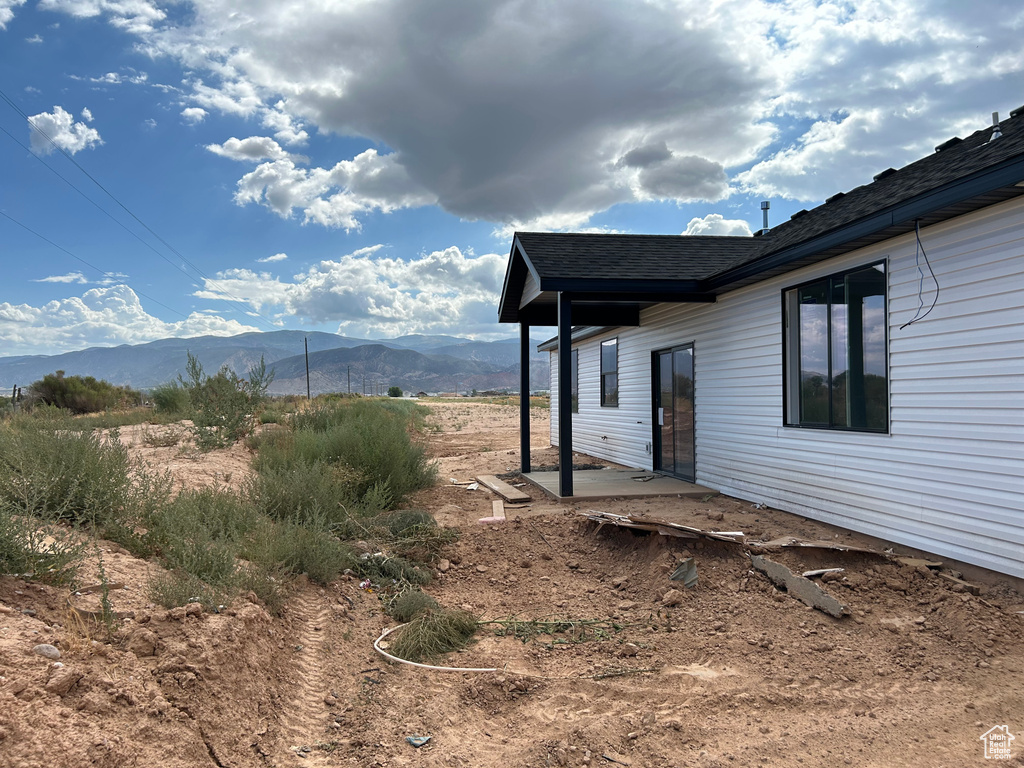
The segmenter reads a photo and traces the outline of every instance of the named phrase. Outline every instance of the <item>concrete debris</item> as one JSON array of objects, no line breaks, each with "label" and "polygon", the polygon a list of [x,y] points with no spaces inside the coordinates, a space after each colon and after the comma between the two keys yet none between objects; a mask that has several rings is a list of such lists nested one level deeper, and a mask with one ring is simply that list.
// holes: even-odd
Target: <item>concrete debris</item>
[{"label": "concrete debris", "polygon": [[588,519],[601,525],[609,524],[617,526],[652,531],[660,534],[686,538],[706,538],[734,543],[744,543],[745,534],[741,532],[730,532],[708,531],[672,522],[667,520],[638,515],[621,515],[593,510],[579,513]]},{"label": "concrete debris", "polygon": [[697,569],[694,558],[689,557],[682,560],[670,577],[670,580],[677,581],[682,581],[685,588],[691,588],[695,586],[698,580]]},{"label": "concrete debris", "polygon": [[785,566],[758,555],[751,555],[751,562],[754,568],[767,576],[777,588],[783,589],[809,606],[822,611],[837,618],[850,614],[848,607],[829,595],[820,587],[809,579],[794,573]]},{"label": "concrete debris", "polygon": [[811,578],[823,576],[823,575],[833,573],[842,573],[846,569],[839,567],[834,568],[825,568],[805,571],[802,575],[805,578]]},{"label": "concrete debris", "polygon": [[938,573],[939,577],[952,583],[956,586],[960,587],[965,591],[969,592],[973,595],[977,596],[981,594],[982,590],[978,585],[972,584],[956,577],[948,573]]},{"label": "concrete debris", "polygon": [[770,550],[788,548],[812,548],[848,552],[853,552],[876,555],[885,558],[889,558],[891,554],[866,548],[852,546],[830,541],[814,540],[806,540],[791,536],[786,536],[766,542],[751,542],[750,547],[755,549]]},{"label": "concrete debris", "polygon": [[479,484],[475,482],[469,484],[464,486],[467,490],[469,490],[474,491],[479,489]]},{"label": "concrete debris", "polygon": [[912,567],[924,567],[930,569],[937,569],[942,567],[943,563],[940,561],[933,561],[920,558],[908,557],[898,557],[894,559],[900,564]]}]

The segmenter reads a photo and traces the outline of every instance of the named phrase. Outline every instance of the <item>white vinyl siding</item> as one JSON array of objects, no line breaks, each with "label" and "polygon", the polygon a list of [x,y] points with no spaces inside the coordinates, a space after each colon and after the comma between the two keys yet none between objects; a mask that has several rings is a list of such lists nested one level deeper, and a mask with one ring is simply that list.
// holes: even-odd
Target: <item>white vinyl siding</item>
[{"label": "white vinyl siding", "polygon": [[[651,469],[651,352],[694,342],[697,482],[730,494],[1024,578],[1024,201],[1011,201],[922,231],[922,240],[941,287],[939,302],[926,319],[899,330],[917,312],[919,278],[912,233],[721,297],[712,305],[659,305],[642,312],[640,328],[619,328],[580,343],[580,413],[574,416],[574,449],[629,466]],[[839,432],[783,426],[782,291],[806,281],[887,258],[889,262],[889,434]],[[600,340],[614,336],[619,338],[619,409],[600,409],[598,363]],[[925,309],[935,290],[923,262]]]}]

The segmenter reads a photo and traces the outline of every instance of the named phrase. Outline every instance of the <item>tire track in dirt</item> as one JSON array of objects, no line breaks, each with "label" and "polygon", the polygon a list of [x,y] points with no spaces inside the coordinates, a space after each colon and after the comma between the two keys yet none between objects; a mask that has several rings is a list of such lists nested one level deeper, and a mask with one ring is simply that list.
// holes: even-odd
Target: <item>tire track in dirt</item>
[{"label": "tire track in dirt", "polygon": [[324,754],[316,748],[324,739],[327,717],[323,700],[331,693],[326,673],[328,659],[325,647],[325,634],[332,614],[325,599],[318,600],[315,595],[303,594],[300,590],[291,605],[300,628],[294,640],[294,663],[291,671],[293,687],[284,694],[280,721],[282,728],[283,747],[289,756],[292,764],[299,764],[311,768],[328,765]]}]

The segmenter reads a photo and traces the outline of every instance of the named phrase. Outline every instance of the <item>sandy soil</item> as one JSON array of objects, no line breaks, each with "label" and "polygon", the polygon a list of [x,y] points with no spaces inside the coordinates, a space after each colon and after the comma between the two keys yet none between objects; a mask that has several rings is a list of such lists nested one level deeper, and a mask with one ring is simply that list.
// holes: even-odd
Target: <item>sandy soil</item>
[{"label": "sandy soil", "polygon": [[[66,591],[9,578],[0,578],[0,766],[479,766],[484,768],[603,765],[662,766],[959,766],[987,764],[981,735],[1002,724],[1024,745],[1024,610],[1024,600],[1007,580],[978,570],[960,569],[984,591],[975,596],[923,569],[860,553],[804,550],[771,554],[795,570],[836,566],[846,570],[822,586],[849,606],[852,614],[836,620],[779,591],[755,571],[739,545],[598,528],[577,513],[582,509],[667,515],[696,527],[744,531],[754,540],[789,535],[875,546],[885,545],[807,520],[720,496],[704,502],[674,498],[596,501],[578,508],[535,495],[531,505],[508,510],[506,523],[483,525],[495,495],[450,483],[518,467],[517,409],[511,407],[437,403],[426,438],[440,465],[439,483],[413,500],[462,533],[427,590],[445,606],[469,608],[483,617],[612,619],[618,627],[602,638],[572,644],[562,635],[542,635],[527,642],[482,631],[476,644],[446,660],[451,666],[499,668],[491,673],[439,672],[392,664],[372,650],[372,642],[391,623],[374,594],[345,579],[325,590],[300,582],[279,619],[244,599],[218,612],[212,606],[164,611],[146,603],[145,581],[159,566],[137,560],[110,543],[99,543],[106,574],[126,587],[110,594],[117,611],[134,611],[109,643],[85,637]],[[242,482],[248,470],[244,448],[194,457],[121,432],[148,462],[171,469],[181,485]],[[668,579],[678,559],[695,556],[700,580],[690,591]],[[534,410],[535,464],[555,461],[547,446],[547,412]],[[63,654],[57,663],[31,653],[37,643],[54,643]],[[96,609],[95,594],[71,597],[74,609]],[[1008,765],[1023,765],[1024,746],[1014,746]],[[405,741],[411,734],[432,737],[419,749]]]}]

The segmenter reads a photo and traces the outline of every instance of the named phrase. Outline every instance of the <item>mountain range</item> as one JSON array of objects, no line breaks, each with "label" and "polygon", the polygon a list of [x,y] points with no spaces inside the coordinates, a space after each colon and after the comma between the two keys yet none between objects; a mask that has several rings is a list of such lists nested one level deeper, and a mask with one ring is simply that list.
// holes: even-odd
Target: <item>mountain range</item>
[{"label": "mountain range", "polygon": [[[195,355],[209,375],[226,366],[242,376],[262,358],[276,374],[269,391],[273,394],[306,394],[306,366],[304,342],[308,343],[310,390],[312,394],[348,391],[374,393],[397,385],[407,392],[446,392],[478,390],[519,390],[519,341],[514,339],[484,342],[444,335],[411,335],[382,340],[359,339],[323,332],[282,331],[250,333],[229,337],[204,336],[187,339],[164,339],[143,344],[97,347],[56,355],[0,357],[0,392],[26,386],[59,369],[67,375],[88,376],[144,390],[175,380],[184,373],[188,353]],[[549,388],[547,355],[531,354],[531,389]]]}]

